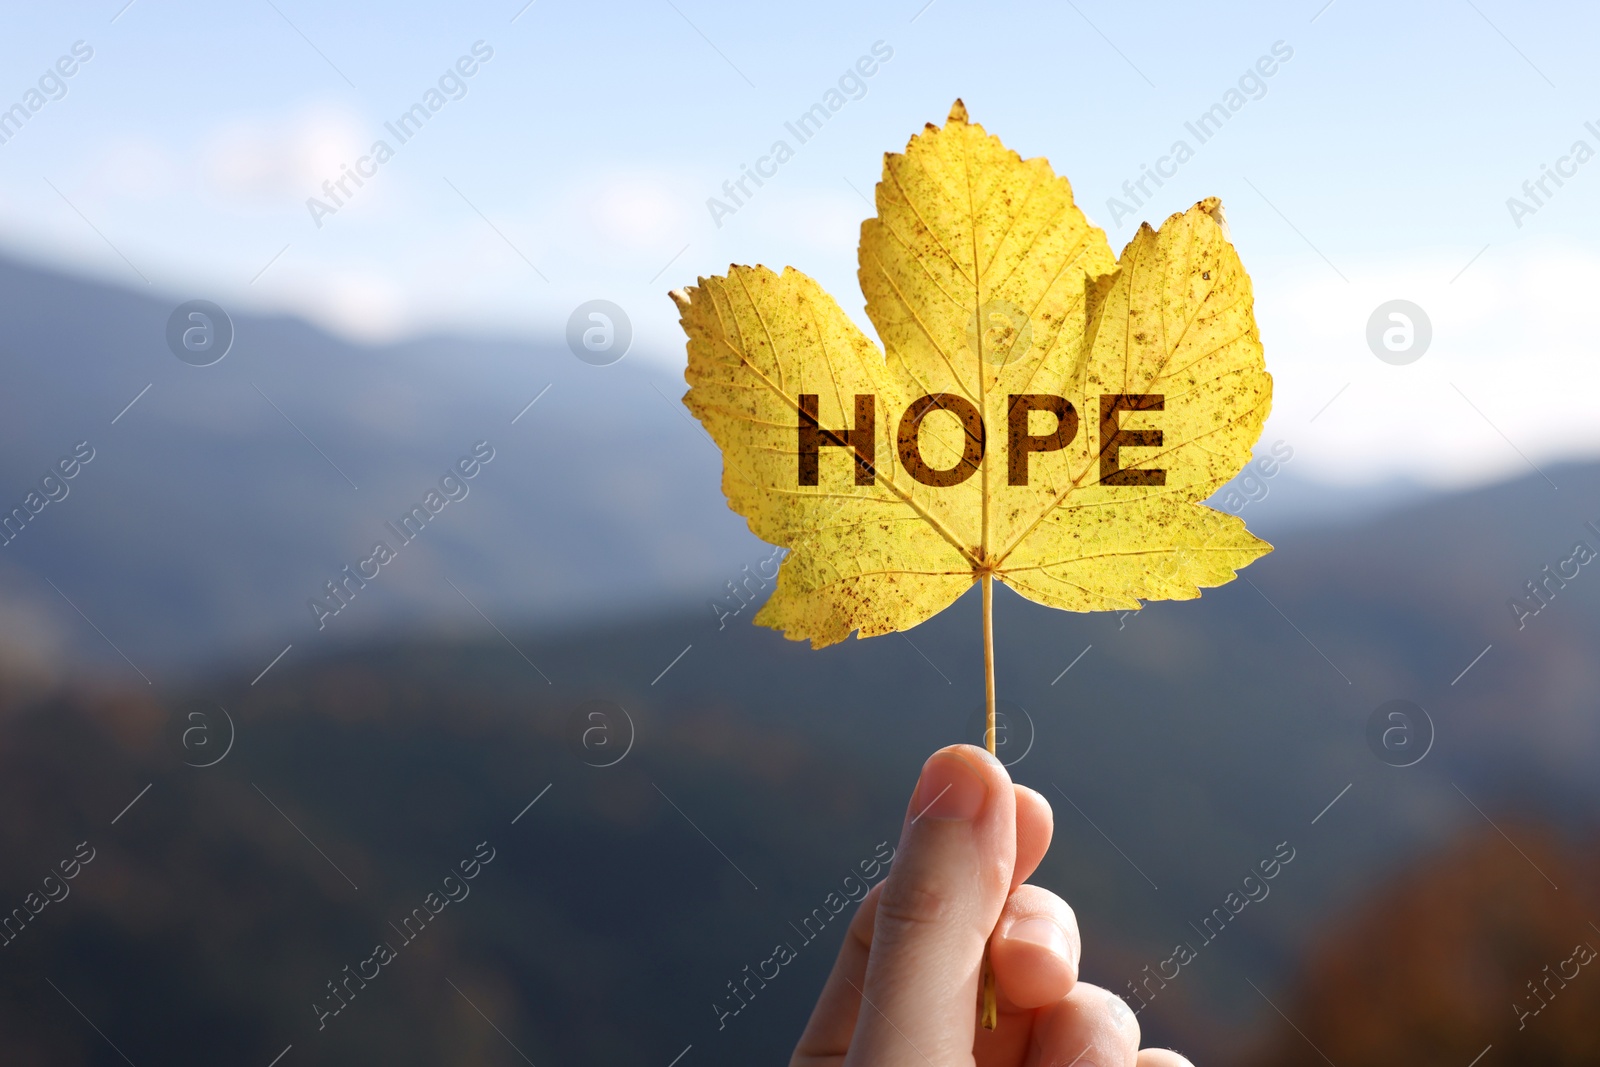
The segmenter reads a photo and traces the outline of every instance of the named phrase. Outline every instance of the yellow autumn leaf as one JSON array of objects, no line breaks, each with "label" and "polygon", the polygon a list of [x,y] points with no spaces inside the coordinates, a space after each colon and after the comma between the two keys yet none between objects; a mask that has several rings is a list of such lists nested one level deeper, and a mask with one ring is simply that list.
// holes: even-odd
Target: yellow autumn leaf
[{"label": "yellow autumn leaf", "polygon": [[949,605],[975,580],[995,578],[1036,602],[1075,611],[1138,607],[1143,600],[1193,598],[1271,549],[1239,520],[1201,504],[1246,464],[1270,406],[1271,388],[1252,311],[1252,285],[1227,237],[1218,200],[1205,200],[1153,230],[1144,224],[1118,258],[1074,203],[1070,185],[1042,159],[1024,160],[968,119],[959,100],[942,128],[929,125],[899,154],[886,154],[876,216],[862,225],[859,276],[881,351],[813,280],[798,271],[739,266],[674,294],[688,338],[687,405],[724,452],[723,491],[757,537],[788,549],[774,592],[754,620],[820,646],[911,628]]}]

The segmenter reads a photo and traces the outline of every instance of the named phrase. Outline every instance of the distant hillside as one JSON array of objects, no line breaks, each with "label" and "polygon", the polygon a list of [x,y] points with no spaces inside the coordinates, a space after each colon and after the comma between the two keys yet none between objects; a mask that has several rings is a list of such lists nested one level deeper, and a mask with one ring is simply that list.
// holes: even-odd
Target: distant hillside
[{"label": "distant hillside", "polygon": [[[569,623],[680,601],[721,580],[731,561],[754,558],[760,547],[721,501],[716,453],[681,407],[682,379],[634,355],[609,368],[582,364],[562,344],[440,337],[372,349],[342,342],[297,320],[232,315],[237,336],[227,357],[207,368],[181,363],[165,345],[166,319],[178,303],[205,293],[163,298],[70,278],[0,258],[0,388],[9,401],[0,429],[0,508],[10,510],[81,440],[95,457],[0,555],[0,593],[50,632],[33,640],[65,660],[98,662],[134,677],[106,637],[148,674],[237,651],[269,660],[284,644],[482,620],[461,593],[494,619]],[[495,457],[352,605],[320,633],[307,603],[388,533],[478,441],[490,441]],[[102,639],[62,598],[63,593],[106,634]]]},{"label": "distant hillside", "polygon": [[[165,326],[176,305],[205,293],[154,295],[83,281],[0,257],[0,389],[10,401],[0,427],[0,514],[20,505],[58,461],[83,441],[95,457],[0,553],[0,640],[26,648],[34,666],[94,663],[129,679],[194,667],[223,654],[240,654],[261,669],[290,641],[296,658],[326,641],[481,624],[479,612],[500,624],[566,627],[708,597],[768,552],[725,506],[719,488],[720,456],[680,404],[682,377],[637,353],[608,368],[582,364],[559,341],[437,337],[381,347],[349,345],[297,320],[232,314],[236,337],[227,356],[211,367],[190,367],[167,350]],[[307,603],[361,561],[478,441],[489,441],[496,456],[453,502],[323,629]],[[1251,491],[1250,516],[1270,536],[1314,518],[1356,519],[1418,497],[1416,488],[1399,485],[1336,491],[1299,482],[1294,464]]]},{"label": "distant hillside", "polygon": [[1486,825],[1439,854],[1425,857],[1346,916],[1324,926],[1293,994],[1280,1003],[1294,1024],[1262,1027],[1263,1067],[1331,1061],[1346,1067],[1451,1061],[1570,1067],[1600,1063],[1600,983],[1593,972],[1600,955],[1600,870],[1593,841],[1567,841],[1537,825],[1520,822],[1505,825],[1527,855],[1519,858],[1498,831]]},{"label": "distant hillside", "polygon": [[[32,1049],[52,1063],[111,1063],[42,979],[56,981],[140,1062],[211,1058],[266,1062],[291,1041],[308,1062],[504,1062],[509,1054],[445,980],[458,984],[534,1061],[667,1062],[690,1043],[701,1063],[778,1061],[808,1010],[839,934],[835,927],[722,1030],[712,1005],[856,864],[895,836],[917,765],[934,746],[977,735],[981,664],[977,604],[974,595],[915,631],[814,651],[748,624],[753,604],[723,621],[707,601],[607,626],[512,627],[365,644],[327,637],[264,675],[255,659],[218,663],[193,683],[52,692],[10,673],[0,729],[1,890],[17,901],[81,840],[102,853],[9,952],[0,1028],[14,1058]],[[1552,468],[1557,492],[1536,477],[1290,538],[1231,585],[1125,616],[1052,613],[1004,593],[996,603],[1000,692],[1012,711],[1013,773],[1055,803],[1057,844],[1036,879],[1072,900],[1086,934],[1085,976],[1121,992],[1170,964],[1179,941],[1199,951],[1140,1013],[1147,1036],[1223,1059],[1282,1024],[1274,1009],[1327,979],[1299,972],[1324,932],[1457,839],[1487,840],[1481,862],[1528,882],[1547,841],[1591,839],[1599,822],[1600,582],[1585,564],[1519,624],[1507,601],[1572,552],[1600,503],[1600,471]],[[311,1003],[452,865],[485,838],[502,851],[466,902],[322,1033]],[[1437,736],[1416,766],[1391,767],[1368,744],[1371,715],[1391,698],[1413,701],[1429,714]],[[1217,911],[1256,891],[1244,879],[1286,847],[1294,859],[1218,933]],[[195,721],[191,699],[228,709],[238,729],[234,749],[207,769],[225,734],[214,709]],[[1451,971],[1421,969],[1417,981],[1455,982]],[[1509,1043],[1484,1063],[1522,1062]],[[596,721],[584,707],[595,699],[617,704]]]}]

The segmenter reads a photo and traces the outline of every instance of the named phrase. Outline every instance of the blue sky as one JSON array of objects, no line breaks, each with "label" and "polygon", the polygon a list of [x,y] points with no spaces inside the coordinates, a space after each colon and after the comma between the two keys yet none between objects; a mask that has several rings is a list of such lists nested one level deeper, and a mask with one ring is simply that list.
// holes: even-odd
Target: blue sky
[{"label": "blue sky", "polygon": [[[80,40],[94,53],[0,150],[0,249],[181,300],[201,296],[235,309],[293,312],[362,341],[443,329],[556,339],[575,305],[597,297],[619,302],[635,322],[633,358],[658,365],[667,383],[684,357],[667,290],[738,261],[795,266],[818,278],[865,327],[855,276],[855,240],[883,155],[963,96],[973,117],[1025,156],[1046,155],[1119,250],[1136,225],[1109,202],[1182,137],[1195,152],[1136,212],[1154,223],[1206,195],[1220,195],[1257,292],[1257,311],[1278,397],[1265,439],[1291,441],[1303,476],[1350,483],[1399,477],[1462,485],[1600,452],[1590,310],[1600,278],[1600,158],[1578,166],[1516,225],[1506,203],[1583,140],[1600,151],[1600,100],[1590,47],[1600,36],[1600,12],[1575,4],[1313,2],[1209,5],[1137,4],[987,5],[962,1],[776,6],[669,0],[612,5],[535,1],[318,5],[299,0],[226,4],[112,0],[15,9],[0,40],[0,108],[16,103]],[[1420,304],[1433,324],[1430,350],[1406,367],[1379,362],[1364,339],[1372,310],[1396,297]],[[799,145],[783,126],[815,103],[878,42],[893,53],[815,137]],[[403,146],[384,129],[480,42],[494,53]],[[1292,52],[1204,145],[1185,129],[1280,43]],[[705,203],[783,137],[796,153],[719,227]],[[382,137],[397,151],[318,228],[306,203]]]}]

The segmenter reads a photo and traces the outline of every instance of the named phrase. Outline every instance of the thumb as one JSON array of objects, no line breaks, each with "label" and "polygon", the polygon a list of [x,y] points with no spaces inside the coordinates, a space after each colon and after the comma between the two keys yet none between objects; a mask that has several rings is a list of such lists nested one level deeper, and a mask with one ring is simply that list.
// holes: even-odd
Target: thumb
[{"label": "thumb", "polygon": [[890,1067],[971,1063],[981,965],[985,946],[998,920],[1012,878],[1016,841],[1015,792],[1002,765],[989,753],[968,744],[941,749],[925,763],[907,813],[896,856],[878,905],[850,1062]]}]

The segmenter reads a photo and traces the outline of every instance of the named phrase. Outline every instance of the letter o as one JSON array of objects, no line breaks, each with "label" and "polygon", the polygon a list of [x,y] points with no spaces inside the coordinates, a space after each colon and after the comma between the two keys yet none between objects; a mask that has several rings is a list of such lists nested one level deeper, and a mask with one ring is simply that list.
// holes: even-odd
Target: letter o
[{"label": "letter o", "polygon": [[[985,430],[981,415],[972,403],[960,395],[949,393],[938,393],[923,396],[908,406],[900,421],[898,429],[898,450],[902,464],[913,479],[923,484],[938,487],[949,487],[963,482],[977,471],[985,450]],[[919,436],[921,423],[926,416],[936,410],[944,410],[953,414],[962,422],[965,433],[962,458],[952,468],[941,470],[930,467],[924,460],[920,451]]]}]

